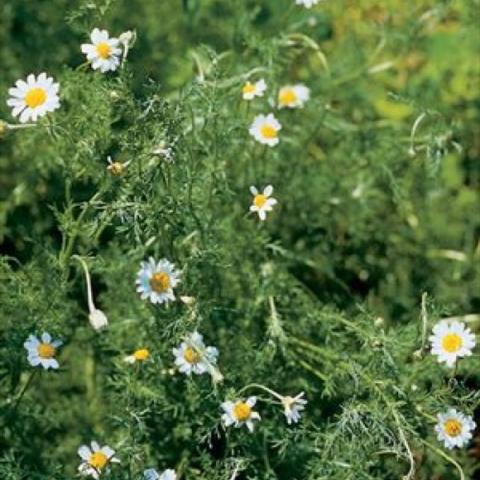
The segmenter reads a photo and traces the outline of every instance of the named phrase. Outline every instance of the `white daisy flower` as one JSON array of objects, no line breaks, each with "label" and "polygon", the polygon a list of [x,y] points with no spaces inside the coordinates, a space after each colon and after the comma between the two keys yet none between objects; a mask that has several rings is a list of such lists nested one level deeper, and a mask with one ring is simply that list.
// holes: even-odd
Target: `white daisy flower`
[{"label": "white daisy flower", "polygon": [[21,123],[25,123],[30,120],[36,122],[38,118],[45,116],[47,113],[52,112],[60,107],[60,103],[58,94],[59,90],[59,84],[54,82],[53,77],[47,77],[47,73],[40,73],[37,78],[34,74],[28,75],[26,81],[21,80],[17,80],[14,87],[8,89],[11,96],[7,101],[8,106],[13,107],[12,112],[12,116],[16,117],[20,115],[19,119]]},{"label": "white daisy flower", "polygon": [[306,102],[310,99],[310,92],[309,88],[303,85],[299,84],[297,85],[289,86],[285,86],[280,89],[278,95],[278,104],[279,108],[302,108]]},{"label": "white daisy flower", "polygon": [[100,30],[96,28],[90,33],[91,44],[81,44],[81,51],[86,55],[87,59],[91,64],[93,71],[98,69],[103,73],[110,71],[114,71],[119,67],[122,50],[120,47],[121,43],[119,39],[115,38],[110,38],[107,30]]},{"label": "white daisy flower", "polygon": [[246,82],[242,89],[242,96],[244,100],[252,100],[256,97],[262,97],[267,88],[265,80],[263,78],[252,84],[249,80]]},{"label": "white daisy flower", "polygon": [[59,369],[59,363],[55,358],[58,347],[62,346],[62,341],[58,340],[53,340],[49,333],[44,332],[41,336],[40,341],[35,335],[30,335],[24,344],[24,346],[28,353],[28,360],[30,364],[35,367],[41,365],[45,370],[52,369]]},{"label": "white daisy flower", "polygon": [[120,463],[120,460],[115,455],[115,451],[106,445],[102,447],[96,442],[92,440],[90,447],[86,445],[82,445],[78,450],[78,454],[81,458],[82,462],[77,470],[84,476],[91,476],[96,479],[98,479],[105,468],[107,468],[110,463]]},{"label": "white daisy flower", "polygon": [[261,418],[259,414],[252,409],[256,402],[256,397],[252,396],[245,401],[239,399],[235,402],[227,401],[221,405],[225,413],[222,415],[222,419],[226,427],[233,425],[239,427],[245,424],[250,432],[253,432],[254,428],[254,420],[260,420]]},{"label": "white daisy flower", "polygon": [[250,212],[257,212],[260,220],[264,221],[266,219],[267,213],[273,210],[273,206],[277,204],[277,200],[270,195],[273,193],[273,188],[270,184],[264,188],[263,193],[259,193],[259,192],[255,186],[250,186],[250,191],[253,196],[252,204],[250,207]]},{"label": "white daisy flower", "polygon": [[296,0],[296,4],[298,5],[302,5],[309,9],[310,8],[315,5],[319,3],[322,0]]},{"label": "white daisy flower", "polygon": [[250,135],[254,137],[259,143],[265,144],[271,147],[275,146],[279,143],[278,132],[282,127],[279,121],[275,117],[272,113],[271,113],[266,116],[264,115],[260,115],[256,116],[249,130]]},{"label": "white daisy flower", "polygon": [[186,337],[184,342],[182,342],[178,348],[174,348],[172,351],[175,358],[175,364],[178,368],[180,372],[190,375],[193,373],[197,374],[210,373],[214,370],[217,362],[218,354],[218,349],[214,347],[206,347],[203,341],[203,336],[196,331]]},{"label": "white daisy flower", "polygon": [[149,299],[151,303],[156,304],[169,303],[167,302],[176,300],[172,289],[180,282],[180,273],[175,270],[175,265],[164,258],[157,263],[151,256],[147,262],[142,262],[140,271],[138,273],[136,282],[137,286],[137,290],[141,295],[141,299]]},{"label": "white daisy flower", "polygon": [[144,348],[141,348],[132,353],[132,354],[125,357],[124,360],[126,363],[133,364],[137,362],[142,362],[146,361],[150,357],[150,353],[148,349]]},{"label": "white daisy flower", "polygon": [[287,396],[283,397],[282,402],[284,409],[284,414],[289,425],[292,423],[297,423],[301,416],[301,411],[304,410],[305,406],[308,402],[304,398],[304,392],[302,392],[294,397]]},{"label": "white daisy flower", "polygon": [[177,480],[177,476],[174,470],[170,469],[168,469],[162,472],[162,474],[159,474],[155,469],[151,468],[144,471],[144,480]]},{"label": "white daisy flower", "polygon": [[452,449],[455,447],[462,447],[466,445],[472,437],[472,431],[476,428],[476,424],[471,416],[465,415],[452,408],[451,408],[446,412],[437,415],[438,422],[435,428],[438,440],[445,443],[444,444],[447,449]]},{"label": "white daisy flower", "polygon": [[454,366],[457,358],[471,355],[476,343],[475,336],[465,324],[455,321],[441,321],[434,326],[433,333],[429,338],[432,344],[431,353],[438,356],[439,363],[444,362],[450,367]]}]

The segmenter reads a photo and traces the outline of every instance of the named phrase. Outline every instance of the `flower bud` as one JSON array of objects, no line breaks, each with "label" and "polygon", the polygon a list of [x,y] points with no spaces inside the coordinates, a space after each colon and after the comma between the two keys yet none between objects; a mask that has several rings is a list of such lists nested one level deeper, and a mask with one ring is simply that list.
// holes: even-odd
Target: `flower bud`
[{"label": "flower bud", "polygon": [[119,37],[120,42],[125,45],[126,44],[130,44],[135,35],[134,32],[129,30],[130,31],[123,32]]},{"label": "flower bud", "polygon": [[104,312],[98,309],[95,309],[90,312],[89,317],[90,324],[91,324],[93,328],[97,331],[104,329],[108,326],[108,320]]},{"label": "flower bud", "polygon": [[196,301],[195,297],[189,296],[180,296],[180,300],[186,305],[188,306],[192,306]]}]

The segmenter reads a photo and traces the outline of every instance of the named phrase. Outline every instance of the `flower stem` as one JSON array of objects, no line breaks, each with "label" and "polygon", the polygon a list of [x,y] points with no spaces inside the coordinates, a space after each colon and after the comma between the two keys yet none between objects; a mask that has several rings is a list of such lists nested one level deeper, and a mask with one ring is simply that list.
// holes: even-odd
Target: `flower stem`
[{"label": "flower stem", "polygon": [[87,288],[87,292],[88,302],[89,312],[92,313],[96,310],[95,306],[93,302],[93,298],[92,291],[90,275],[88,269],[88,267],[86,263],[80,256],[76,255],[75,255],[71,258],[78,260],[81,264],[85,273],[85,276]]},{"label": "flower stem", "polygon": [[238,394],[240,394],[248,389],[253,388],[257,388],[267,392],[268,393],[281,401],[282,401],[284,397],[278,393],[271,389],[260,384],[253,383],[244,387],[240,390],[239,390]]},{"label": "flower stem", "polygon": [[460,480],[465,480],[465,476],[463,471],[460,465],[450,456],[443,451],[426,441],[422,439],[419,440],[427,447],[445,459],[457,468],[458,471],[460,476]]},{"label": "flower stem", "polygon": [[24,395],[30,386],[33,380],[37,373],[37,369],[33,370],[23,387],[19,393],[15,402],[13,406],[13,411],[16,411]]}]

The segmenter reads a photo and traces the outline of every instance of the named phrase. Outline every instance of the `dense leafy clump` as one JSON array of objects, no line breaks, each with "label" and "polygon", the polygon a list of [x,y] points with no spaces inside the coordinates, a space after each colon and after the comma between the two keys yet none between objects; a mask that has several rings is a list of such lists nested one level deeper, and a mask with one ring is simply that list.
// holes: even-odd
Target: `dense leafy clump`
[{"label": "dense leafy clump", "polygon": [[[435,436],[436,416],[451,407],[478,418],[480,375],[478,349],[449,369],[431,355],[429,336],[437,321],[452,317],[479,331],[480,142],[475,132],[479,119],[477,1],[321,1],[311,10],[290,0],[234,1],[200,0],[3,0],[0,6],[0,133],[0,479],[5,480],[45,480],[77,478],[78,448],[92,440],[112,446],[121,462],[102,472],[102,479],[141,479],[145,468],[174,469],[182,480],[358,480],[475,478],[479,455],[478,435],[465,447],[449,452]],[[17,129],[5,101],[15,80],[45,71],[59,82],[61,107],[31,127]],[[116,35],[133,30],[137,35],[121,68],[109,74],[91,70],[79,48],[96,26]],[[168,259],[181,274],[174,303],[154,304],[140,297],[135,284],[141,261]],[[203,375],[179,373],[172,350],[196,330],[219,352],[217,364]],[[64,341],[56,357],[61,367],[55,371],[30,366],[23,342],[45,332]],[[224,427],[222,402],[257,395],[255,429]],[[273,112],[282,124],[276,147],[259,144],[248,132],[255,116]],[[263,223],[250,210],[252,184],[259,189],[271,184],[278,203]],[[303,391],[308,402],[299,422],[288,426],[282,406],[265,388],[293,397]],[[299,109],[276,108],[279,88],[302,83],[310,88],[310,99]],[[243,101],[241,87],[262,77],[268,86],[264,96]],[[90,323],[92,304],[108,317],[108,328],[96,331]],[[146,361],[123,361],[138,349],[149,349]],[[89,303],[84,270],[90,273],[93,297]]]}]

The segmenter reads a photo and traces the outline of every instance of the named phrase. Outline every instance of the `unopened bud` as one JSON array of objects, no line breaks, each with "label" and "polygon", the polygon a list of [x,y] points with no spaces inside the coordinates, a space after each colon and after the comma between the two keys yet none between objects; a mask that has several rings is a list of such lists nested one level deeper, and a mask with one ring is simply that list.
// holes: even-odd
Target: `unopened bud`
[{"label": "unopened bud", "polygon": [[108,320],[104,312],[98,309],[95,309],[90,312],[89,317],[90,324],[91,324],[93,328],[97,331],[104,329],[108,326]]},{"label": "unopened bud", "polygon": [[123,32],[119,37],[120,42],[127,45],[131,43],[135,36],[135,34],[134,32],[129,30],[130,31]]},{"label": "unopened bud", "polygon": [[374,322],[374,326],[378,328],[383,328],[385,323],[384,318],[382,317],[377,317]]},{"label": "unopened bud", "polygon": [[186,305],[188,306],[192,306],[196,301],[195,297],[189,296],[180,296],[180,300]]}]

